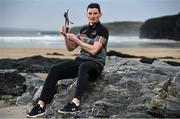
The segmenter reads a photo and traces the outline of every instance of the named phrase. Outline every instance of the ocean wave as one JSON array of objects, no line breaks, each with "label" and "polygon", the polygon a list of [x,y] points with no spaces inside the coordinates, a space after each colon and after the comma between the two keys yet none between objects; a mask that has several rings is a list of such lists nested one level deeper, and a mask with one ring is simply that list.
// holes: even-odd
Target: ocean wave
[{"label": "ocean wave", "polygon": [[[57,35],[42,35],[38,36],[0,36],[0,48],[64,48],[66,47],[65,44],[63,36]],[[166,39],[141,39],[137,36],[130,36],[132,37],[124,36],[110,36],[108,42],[109,42],[108,45],[110,47],[171,47],[171,48],[180,46],[180,42]]]},{"label": "ocean wave", "polygon": [[49,40],[51,41],[54,40],[62,40],[64,39],[60,36],[56,35],[43,35],[41,36],[0,36],[0,40],[7,40],[5,41],[10,40],[11,41],[26,40],[47,40],[45,41]]},{"label": "ocean wave", "polygon": [[[50,41],[57,40],[55,41],[59,40],[63,40],[63,37],[59,35],[43,35],[39,36],[0,36],[0,40],[5,40],[14,41],[27,40],[25,41],[30,40],[35,40],[48,41],[48,40]],[[129,36],[131,37],[127,36],[110,36],[108,42],[116,42],[114,43],[118,42],[116,43],[121,42],[156,42],[161,43],[165,42],[168,43],[177,42],[177,41],[165,39],[141,39],[137,36]]]},{"label": "ocean wave", "polygon": [[156,43],[172,43],[177,42],[177,41],[166,39],[144,39],[146,38],[142,39],[141,39],[137,36],[110,36],[108,42],[113,42],[117,43],[120,42],[118,43],[127,42],[146,42],[153,43],[151,42]]}]

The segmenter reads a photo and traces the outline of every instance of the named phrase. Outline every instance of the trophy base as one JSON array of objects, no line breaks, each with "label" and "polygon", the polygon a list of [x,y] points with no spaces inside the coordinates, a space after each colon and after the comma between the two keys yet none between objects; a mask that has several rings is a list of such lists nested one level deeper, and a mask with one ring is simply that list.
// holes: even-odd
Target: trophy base
[{"label": "trophy base", "polygon": [[70,28],[68,27],[63,27],[62,32],[63,30],[62,35],[66,36],[66,33],[68,33]]}]

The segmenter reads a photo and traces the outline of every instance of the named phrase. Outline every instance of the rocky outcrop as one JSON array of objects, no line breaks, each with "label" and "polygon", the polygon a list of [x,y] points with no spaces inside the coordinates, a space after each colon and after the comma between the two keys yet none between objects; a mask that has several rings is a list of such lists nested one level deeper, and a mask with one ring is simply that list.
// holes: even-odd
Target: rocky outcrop
[{"label": "rocky outcrop", "polygon": [[[52,58],[48,58],[41,56],[31,56],[33,57],[29,57],[17,59],[0,59],[0,69],[16,69],[20,72],[27,73],[35,73],[39,72],[43,73],[47,73],[50,68],[53,64],[59,63],[63,61],[72,60],[70,59],[66,59]],[[147,57],[141,56],[137,56],[126,54],[119,52],[111,50],[107,52],[107,56],[116,56],[126,58],[143,58],[142,62],[146,60],[147,62],[148,58]],[[180,66],[180,63],[172,61],[166,61],[166,63],[167,63],[174,66]],[[155,59],[159,58],[160,59],[176,59],[172,57],[156,57],[158,58],[153,58]],[[74,56],[77,56],[77,54],[74,54]],[[52,53],[55,55],[56,55],[56,53]],[[4,65],[5,64],[7,65]]]},{"label": "rocky outcrop", "polygon": [[[20,72],[23,72],[28,73],[28,72],[32,73],[39,72],[44,72],[42,73],[46,72],[47,73],[51,65],[58,63],[65,60],[70,60],[68,59],[62,59],[64,60],[57,58],[48,58],[38,55],[36,56],[29,57],[17,59],[1,59],[0,62],[0,69],[16,69]],[[5,64],[7,65],[4,65]]]},{"label": "rocky outcrop", "polygon": [[140,32],[140,38],[158,39],[171,39],[175,40],[180,41],[180,13],[176,15],[166,16],[158,18],[153,18],[146,21],[144,23],[141,27]]},{"label": "rocky outcrop", "polygon": [[[143,56],[137,56],[126,54],[112,50],[111,50],[107,52],[108,59],[110,56],[115,56],[123,58],[141,58],[140,62],[145,63],[152,64],[154,60],[161,59],[178,59],[180,58],[168,57],[170,56],[162,57],[150,58]],[[171,65],[172,66],[180,66],[180,63],[179,62],[171,61],[163,61],[166,63]]]},{"label": "rocky outcrop", "polygon": [[[179,102],[180,98],[179,94],[180,90],[180,86],[179,82],[180,78],[180,67],[174,67],[169,65],[164,62],[159,61],[158,59],[154,60],[152,64],[142,63],[136,60],[129,59],[123,58],[111,57],[107,60],[105,68],[101,76],[97,80],[93,82],[89,82],[87,89],[85,93],[82,98],[81,104],[82,112],[72,115],[64,115],[57,113],[57,110],[63,107],[63,105],[69,101],[73,98],[74,92],[76,85],[76,79],[69,79],[63,80],[58,82],[58,88],[53,100],[49,106],[48,104],[47,111],[45,117],[48,118],[72,118],[76,117],[83,118],[89,117],[102,118],[141,118],[164,117],[179,117],[180,107]],[[37,93],[40,93],[39,89]]]},{"label": "rocky outcrop", "polygon": [[15,105],[17,97],[17,96],[21,96],[23,94],[25,90],[24,85],[25,82],[25,78],[19,74],[19,72],[15,69],[8,69],[6,70],[0,70],[0,101],[4,103],[4,105],[8,106],[11,105]]},{"label": "rocky outcrop", "polygon": [[107,56],[115,56],[125,58],[141,58],[141,55],[140,57],[138,56],[130,55],[119,52],[112,50],[111,50],[107,52]]},{"label": "rocky outcrop", "polygon": [[152,107],[146,112],[149,114],[155,117],[168,117],[172,118],[176,117],[180,117],[180,99],[179,95],[180,93],[180,86],[179,88],[180,80],[180,71],[179,71],[174,78],[170,78],[170,79],[163,83],[162,88],[160,88],[155,90],[155,95],[151,100],[150,106]]},{"label": "rocky outcrop", "polygon": [[[73,98],[76,85],[76,79],[70,79],[62,80],[58,82],[57,89],[54,93],[53,101],[47,106],[47,110],[45,116],[47,118],[73,118],[77,117],[82,118],[144,118],[163,117],[170,118],[180,117],[179,113],[180,111],[180,66],[172,66],[168,64],[157,59],[145,59],[141,60],[142,62],[136,60],[123,58],[119,58],[115,56],[110,56],[107,59],[106,65],[102,74],[96,81],[89,82],[87,89],[84,94],[81,101],[81,112],[76,114],[68,115],[69,114],[64,115],[57,113],[57,110],[62,108],[64,104],[71,100]],[[0,79],[6,82],[9,76],[8,82],[15,80],[13,84],[7,83],[11,86],[13,85],[17,88],[12,88],[10,95],[4,96],[4,93],[1,94],[1,99],[5,99],[9,100],[14,94],[14,92],[20,90],[20,94],[21,96],[17,98],[16,105],[22,105],[30,103],[34,103],[39,96],[45,79],[40,78],[33,74],[29,74],[22,76],[15,70],[1,70],[0,75]],[[8,84],[1,83],[1,87]],[[6,91],[10,90],[8,86]]]},{"label": "rocky outcrop", "polygon": [[0,100],[7,104],[8,105],[22,105],[27,104],[32,100],[34,95],[39,88],[42,87],[43,83],[44,83],[44,79],[40,78],[33,74],[27,74],[24,76],[19,73],[16,69],[6,69],[2,70],[1,68],[0,73]]},{"label": "rocky outcrop", "polygon": [[24,91],[23,90],[23,86],[25,85],[23,85],[25,81],[25,78],[19,74],[17,70],[13,69],[8,69],[10,70],[0,70],[0,95],[7,95],[18,96],[22,95]]}]

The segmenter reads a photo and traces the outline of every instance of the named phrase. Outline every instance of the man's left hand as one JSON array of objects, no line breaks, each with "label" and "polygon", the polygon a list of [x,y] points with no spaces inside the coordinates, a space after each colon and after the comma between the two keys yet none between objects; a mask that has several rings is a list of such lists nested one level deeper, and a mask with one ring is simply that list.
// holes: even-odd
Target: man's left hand
[{"label": "man's left hand", "polygon": [[66,36],[67,38],[74,42],[76,42],[78,38],[77,37],[77,36],[71,33],[67,33]]}]

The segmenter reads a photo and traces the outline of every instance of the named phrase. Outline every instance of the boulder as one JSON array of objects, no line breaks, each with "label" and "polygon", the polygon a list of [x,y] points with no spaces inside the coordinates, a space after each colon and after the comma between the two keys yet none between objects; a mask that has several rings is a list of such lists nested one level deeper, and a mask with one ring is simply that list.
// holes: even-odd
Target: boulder
[{"label": "boulder", "polygon": [[25,75],[25,77],[26,81],[24,83],[25,87],[26,87],[22,96],[20,96],[17,98],[16,105],[25,105],[31,102],[38,101],[36,100],[32,100],[34,99],[33,97],[37,95],[36,93],[39,92],[38,94],[40,94],[40,93],[39,90],[43,88],[42,87],[44,83],[45,80],[33,74],[29,73]]},{"label": "boulder", "polygon": [[23,94],[24,88],[23,90],[24,86],[25,78],[19,74],[17,70],[15,69],[8,69],[6,70],[0,70],[0,95],[6,95],[19,96]]}]

